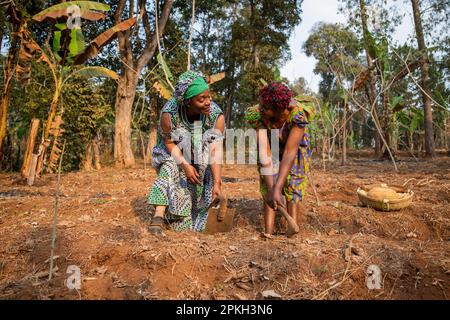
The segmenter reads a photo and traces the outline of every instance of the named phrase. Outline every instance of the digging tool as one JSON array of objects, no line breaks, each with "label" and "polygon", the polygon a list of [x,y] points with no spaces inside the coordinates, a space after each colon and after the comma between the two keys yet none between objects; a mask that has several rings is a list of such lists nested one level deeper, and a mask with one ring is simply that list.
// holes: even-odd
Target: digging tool
[{"label": "digging tool", "polygon": [[284,207],[278,206],[277,210],[281,213],[286,220],[287,222],[288,229],[286,234],[288,235],[292,235],[298,233],[299,231],[299,227],[296,222],[288,213]]},{"label": "digging tool", "polygon": [[235,208],[228,208],[228,200],[225,196],[225,198],[218,199],[213,203],[208,211],[208,216],[204,234],[212,234],[230,232],[233,226],[233,222],[235,214]]},{"label": "digging tool", "polygon": [[[277,211],[281,213],[281,214],[285,219],[286,220],[288,229],[286,233],[288,236],[291,235],[295,234],[299,232],[299,227],[296,221],[289,215],[287,211],[284,207],[279,205],[277,208]],[[274,207],[273,203],[266,202],[271,208],[275,208]]]}]

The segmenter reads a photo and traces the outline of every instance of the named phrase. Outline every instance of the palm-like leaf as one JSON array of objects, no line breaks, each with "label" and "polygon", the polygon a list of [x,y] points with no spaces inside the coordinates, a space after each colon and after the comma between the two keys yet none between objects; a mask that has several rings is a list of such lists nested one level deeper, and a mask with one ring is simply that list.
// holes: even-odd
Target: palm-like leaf
[{"label": "palm-like leaf", "polygon": [[174,81],[172,74],[165,60],[161,54],[162,53],[158,53],[157,58],[158,63],[162,66],[164,72],[167,77],[168,80],[172,82]]},{"label": "palm-like leaf", "polygon": [[101,19],[105,17],[105,14],[99,11],[103,11],[105,12],[110,10],[110,7],[108,5],[92,1],[71,1],[58,4],[50,7],[33,16],[33,20],[38,22],[42,22],[47,19],[55,21],[57,19],[63,17],[68,17],[68,11],[67,9],[71,6],[76,5],[80,7],[81,13],[81,18],[92,21],[96,21]]},{"label": "palm-like leaf", "polygon": [[168,100],[172,97],[173,93],[173,91],[172,90],[164,80],[161,80],[154,83],[153,87],[160,95],[163,99]]},{"label": "palm-like leaf", "polygon": [[212,75],[208,77],[207,77],[209,86],[210,85],[213,84],[222,80],[225,78],[225,72],[220,72],[222,73],[219,73]]},{"label": "palm-like leaf", "polygon": [[74,74],[80,75],[84,77],[90,78],[99,77],[108,77],[118,81],[119,77],[116,72],[106,68],[98,66],[87,66],[89,67],[84,67],[76,71]]},{"label": "palm-like leaf", "polygon": [[103,47],[111,42],[115,37],[118,32],[126,31],[133,26],[136,22],[135,18],[131,18],[120,23],[109,29],[98,36],[92,41],[90,43],[83,52],[76,56],[74,60],[74,64],[77,65],[82,64],[88,60],[95,57]]}]

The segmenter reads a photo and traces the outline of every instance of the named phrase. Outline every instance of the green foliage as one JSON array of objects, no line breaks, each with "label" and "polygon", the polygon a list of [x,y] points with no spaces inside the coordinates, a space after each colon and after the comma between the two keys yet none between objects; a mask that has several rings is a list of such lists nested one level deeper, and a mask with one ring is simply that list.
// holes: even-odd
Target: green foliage
[{"label": "green foliage", "polygon": [[[232,1],[220,0],[218,1],[201,1],[197,3],[196,14],[196,20],[199,26],[194,33],[193,42],[193,68],[201,70],[208,74],[213,74],[226,71],[226,79],[214,85],[213,89],[217,94],[217,99],[227,113],[231,113],[232,126],[242,126],[243,113],[246,108],[257,103],[258,91],[261,86],[260,79],[264,79],[268,82],[280,79],[279,69],[290,56],[288,41],[293,29],[301,20],[301,0],[258,0]],[[184,31],[185,40],[188,36],[188,25],[185,21],[190,21],[191,13],[190,2],[186,3],[179,2],[178,7],[183,17],[180,22],[180,29]],[[170,57],[166,55],[166,59],[170,62]]]},{"label": "green foliage", "polygon": [[353,81],[356,75],[360,73],[362,68],[358,57],[362,50],[361,45],[354,33],[343,26],[338,24],[331,24],[321,23],[315,26],[307,40],[302,47],[308,56],[313,56],[317,61],[314,72],[322,76],[322,80],[320,86],[320,92],[325,100],[329,101],[334,104],[338,103],[341,99],[348,99],[346,89],[342,88],[345,81]]},{"label": "green foliage", "polygon": [[157,58],[158,63],[160,64],[163,69],[164,73],[166,74],[168,79],[172,84],[174,83],[174,79],[169,67],[168,66],[165,60],[161,54],[162,53],[158,53]]},{"label": "green foliage", "polygon": [[[111,93],[115,88],[107,82],[94,82],[81,76],[74,76],[71,81],[67,83],[61,99],[60,108],[63,112],[62,116],[64,123],[63,127],[65,131],[60,141],[66,140],[66,149],[63,161],[63,169],[67,171],[79,169],[86,147],[92,140],[93,136],[99,132],[103,126],[110,124],[114,116],[113,111],[113,100],[111,100]],[[9,118],[9,135],[14,144],[19,147],[24,145],[32,118],[37,118],[41,120],[41,129],[37,137],[37,143],[41,138],[43,124],[47,117],[54,89],[54,84],[47,66],[40,63],[32,62],[32,68],[33,76],[29,85],[24,88],[14,81],[12,93]],[[19,169],[21,161],[20,157],[11,159],[12,163],[18,163],[15,169]]]},{"label": "green foliage", "polygon": [[105,124],[112,115],[113,107],[107,100],[108,92],[104,89],[103,84],[97,84],[80,76],[73,78],[64,91],[62,99],[64,111],[63,115],[64,125],[63,127],[65,131],[60,141],[66,140],[66,153],[63,160],[63,167],[65,171],[78,170],[86,151],[86,147],[90,144],[93,138],[98,132],[101,126]]},{"label": "green foliage", "polygon": [[85,42],[83,34],[81,30],[82,29],[72,29],[70,32],[70,36],[69,53],[68,58],[71,62],[73,58],[78,55],[85,50]]},{"label": "green foliage", "polygon": [[[281,77],[280,68],[290,57],[289,39],[295,26],[301,21],[301,1],[287,0],[209,0],[196,2],[196,22],[192,44],[192,68],[210,75],[225,71],[227,78],[212,85],[213,97],[231,117],[231,127],[243,126],[243,112],[249,106],[257,103],[259,88],[269,81],[287,81]],[[350,147],[371,146],[374,133],[374,123],[369,113],[359,110],[356,101],[368,109],[367,84],[357,92],[350,92],[351,84],[368,68],[365,53],[366,46],[375,60],[376,68],[372,72],[380,105],[382,100],[381,90],[408,65],[414,64],[422,54],[417,50],[415,38],[399,45],[392,40],[392,33],[402,20],[395,8],[395,3],[384,0],[366,0],[368,29],[363,31],[361,27],[360,1],[340,0],[340,10],[349,18],[346,24],[318,23],[303,46],[305,52],[316,59],[315,73],[321,76],[317,98],[323,102],[310,126],[314,144],[318,147],[325,131],[331,139],[342,124],[343,102],[347,102],[349,122],[348,143]],[[109,13],[101,23],[93,23],[83,18],[82,30],[68,29],[66,11],[49,8],[38,16],[51,23],[30,24],[30,30],[38,43],[42,46],[48,38],[52,40],[52,50],[59,60],[58,73],[65,82],[58,110],[64,110],[66,149],[65,170],[78,169],[87,144],[98,131],[110,140],[114,133],[114,115],[112,109],[116,95],[114,81],[110,79],[89,81],[89,77],[107,76],[117,79],[117,73],[125,66],[118,58],[117,41],[112,41],[103,53],[89,61],[100,67],[73,69],[72,63],[85,47],[84,39],[94,39],[101,33],[115,26],[113,15]],[[171,91],[163,70],[174,85],[178,76],[187,69],[187,45],[191,15],[191,1],[176,1],[161,41],[162,53],[154,56],[144,70],[143,77],[138,86],[132,116],[133,142],[139,132],[145,137],[154,124],[154,118],[165,102],[152,86],[157,81]],[[433,118],[435,126],[439,131],[434,136],[442,135],[449,113],[449,54],[450,40],[446,18],[449,14],[448,0],[421,0],[424,29],[429,46],[430,72],[429,86],[433,100]],[[35,116],[45,122],[55,87],[49,69],[46,65],[32,63],[33,77],[29,87],[23,88],[14,82],[8,124],[8,136],[16,146],[23,145],[31,119]],[[394,81],[387,91],[392,120],[396,127],[394,133],[402,142],[412,134],[419,142],[423,133],[423,115],[421,94],[416,82],[420,83],[420,68]],[[44,2],[24,0],[18,2],[25,16],[30,17],[59,1]],[[102,0],[106,5],[97,2],[81,13],[103,14],[108,6],[115,10],[118,1]],[[133,55],[142,48],[145,42],[143,29],[128,38]],[[314,96],[304,79],[299,79],[290,84],[296,95]],[[0,24],[4,26],[3,47],[9,47],[10,31],[1,11]],[[153,2],[147,1],[150,28],[154,28]],[[130,14],[128,6],[121,18],[126,20]],[[66,8],[74,2],[59,3],[60,8]],[[80,1],[80,6],[91,6],[89,1]],[[335,149],[339,147],[339,135],[337,135]],[[114,141],[106,140],[109,145]]]}]

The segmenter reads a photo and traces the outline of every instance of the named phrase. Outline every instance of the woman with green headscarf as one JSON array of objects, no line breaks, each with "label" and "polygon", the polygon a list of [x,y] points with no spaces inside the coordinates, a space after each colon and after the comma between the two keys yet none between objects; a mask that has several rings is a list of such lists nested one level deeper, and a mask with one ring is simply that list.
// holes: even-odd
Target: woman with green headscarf
[{"label": "woman with green headscarf", "polygon": [[200,72],[188,71],[181,75],[175,87],[173,98],[166,103],[162,110],[158,130],[158,138],[152,154],[152,164],[157,170],[158,176],[150,191],[148,202],[156,208],[149,231],[153,233],[161,233],[167,222],[174,231],[190,230],[202,232],[205,228],[209,208],[213,202],[221,197],[221,150],[225,121],[220,107],[211,100],[206,79]]}]

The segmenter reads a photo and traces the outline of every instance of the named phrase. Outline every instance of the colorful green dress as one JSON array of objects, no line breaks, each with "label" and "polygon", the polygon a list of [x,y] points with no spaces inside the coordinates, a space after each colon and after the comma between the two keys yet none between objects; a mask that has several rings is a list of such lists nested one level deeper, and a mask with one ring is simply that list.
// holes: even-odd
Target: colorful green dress
[{"label": "colorful green dress", "polygon": [[[182,99],[177,99],[177,90],[181,86],[177,84],[174,98],[168,101],[161,111],[161,117],[164,112],[170,115],[171,127],[170,132],[164,132],[159,124],[157,141],[152,153],[152,164],[157,170],[158,176],[151,188],[148,198],[148,204],[167,207],[165,217],[173,230],[178,231],[190,230],[202,232],[205,228],[209,208],[212,202],[212,194],[214,181],[209,160],[210,143],[223,139],[223,135],[220,131],[215,129],[217,119],[223,113],[217,103],[211,102],[211,113],[207,116],[201,115],[201,120],[196,127],[188,121],[186,111],[187,106],[183,103]],[[191,184],[187,179],[185,173],[168,151],[164,142],[165,138],[169,138],[182,149],[184,154],[191,152],[191,159],[193,164],[200,176],[201,185]],[[195,78],[195,73],[186,80],[188,81]],[[182,83],[184,91],[187,86]],[[178,96],[182,95],[182,91]]]},{"label": "colorful green dress", "polygon": [[[283,192],[288,202],[300,203],[303,199],[306,191],[307,175],[309,171],[311,155],[310,137],[306,130],[306,126],[310,124],[301,104],[296,101],[296,105],[291,110],[288,120],[280,131],[279,140],[279,159],[281,161],[285,145],[292,127],[305,128],[305,133],[301,142],[296,156],[294,162],[288,175],[286,183],[284,187]],[[250,126],[255,129],[267,129],[270,143],[270,139],[272,124],[267,120],[262,118],[259,105],[247,108],[246,119]],[[264,180],[264,176],[260,175],[260,191],[263,198],[267,193],[267,188]],[[278,174],[274,174],[275,181]],[[262,169],[259,164],[259,169]]]},{"label": "colorful green dress", "polygon": [[[173,98],[166,103],[161,112],[169,114],[171,124],[169,132],[163,132],[160,119],[159,124],[157,141],[152,153],[152,164],[158,172],[158,176],[150,190],[147,203],[157,206],[166,206],[166,218],[173,230],[180,231],[187,230],[204,231],[209,208],[212,202],[212,193],[214,185],[214,180],[209,162],[210,144],[223,139],[223,134],[216,127],[216,121],[223,112],[216,103],[211,102],[211,113],[207,116],[201,115],[199,121],[193,124],[189,122],[186,112],[188,104],[184,97],[187,90],[194,81],[200,77],[206,79],[201,72],[191,71],[186,71],[179,78],[174,91]],[[183,170],[168,151],[164,142],[165,138],[170,138],[182,151],[185,159],[195,167],[200,176],[201,185],[190,184]]]}]

